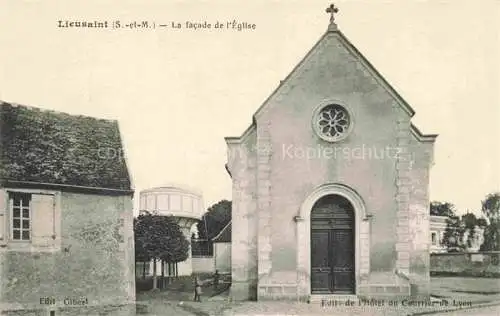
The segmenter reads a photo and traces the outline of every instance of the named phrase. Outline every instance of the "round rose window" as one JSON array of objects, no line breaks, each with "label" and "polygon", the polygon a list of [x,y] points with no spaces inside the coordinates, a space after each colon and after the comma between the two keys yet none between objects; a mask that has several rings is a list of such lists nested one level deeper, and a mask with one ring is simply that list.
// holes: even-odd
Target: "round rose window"
[{"label": "round rose window", "polygon": [[345,138],[350,130],[351,124],[351,119],[349,114],[345,108],[339,105],[335,104],[331,104],[321,108],[316,114],[314,118],[314,125],[315,129],[319,136],[325,140],[330,141],[337,141]]}]

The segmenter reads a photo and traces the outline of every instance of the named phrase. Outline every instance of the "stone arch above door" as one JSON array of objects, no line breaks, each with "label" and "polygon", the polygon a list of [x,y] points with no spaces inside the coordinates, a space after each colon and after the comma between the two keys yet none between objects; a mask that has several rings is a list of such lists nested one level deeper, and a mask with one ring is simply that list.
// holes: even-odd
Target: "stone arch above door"
[{"label": "stone arch above door", "polygon": [[340,184],[326,184],[317,188],[311,192],[302,204],[298,214],[295,218],[297,225],[297,270],[299,274],[298,281],[300,296],[311,295],[310,277],[311,265],[311,250],[310,239],[311,229],[310,222],[311,211],[315,203],[324,196],[331,195],[339,195],[347,199],[352,205],[354,209],[355,229],[355,280],[356,284],[355,293],[359,293],[359,287],[370,271],[370,220],[371,216],[367,211],[364,201],[358,193],[348,186]]}]

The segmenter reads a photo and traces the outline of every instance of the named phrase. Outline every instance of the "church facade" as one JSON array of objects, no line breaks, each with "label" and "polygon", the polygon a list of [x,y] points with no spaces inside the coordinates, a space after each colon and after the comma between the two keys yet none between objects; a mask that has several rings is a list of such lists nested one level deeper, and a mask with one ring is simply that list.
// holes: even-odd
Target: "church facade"
[{"label": "church facade", "polygon": [[231,269],[232,276],[231,297],[236,300],[289,299],[307,300],[328,296],[374,298],[429,297],[430,286],[429,265],[429,170],[433,163],[433,147],[437,135],[423,135],[410,121],[415,112],[338,29],[332,19],[327,31],[256,112],[251,125],[240,137],[227,137],[228,157],[226,168],[232,179],[232,224]]}]

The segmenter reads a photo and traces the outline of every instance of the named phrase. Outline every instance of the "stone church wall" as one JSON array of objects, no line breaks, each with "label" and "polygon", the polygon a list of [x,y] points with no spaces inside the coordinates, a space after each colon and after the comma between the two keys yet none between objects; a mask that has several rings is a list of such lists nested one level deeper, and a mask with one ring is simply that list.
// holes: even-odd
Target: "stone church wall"
[{"label": "stone church wall", "polygon": [[[15,251],[0,247],[0,268],[2,279],[0,286],[0,310],[15,312],[15,310],[32,310],[34,314],[45,310],[44,315],[48,315],[48,310],[58,310],[55,315],[84,315],[81,304],[89,307],[84,310],[97,312],[107,310],[114,315],[135,315],[135,308],[131,308],[135,301],[133,219],[131,198],[127,196],[118,197],[68,193],[62,192],[61,197],[62,231],[61,250],[54,252],[45,252]],[[66,299],[76,299],[70,305]],[[22,311],[15,315],[23,315]]]},{"label": "stone church wall", "polygon": [[[296,263],[297,246],[294,218],[301,205],[313,189],[325,183],[342,183],[354,189],[364,200],[368,212],[374,215],[371,221],[371,274],[376,275],[371,282],[387,283],[394,282],[394,270],[398,259],[397,246],[397,189],[396,182],[397,170],[394,149],[399,145],[397,135],[398,114],[393,109],[399,106],[393,99],[336,38],[323,42],[315,54],[296,71],[297,75],[284,83],[280,93],[268,104],[269,110],[257,119],[258,144],[270,148],[272,153],[270,158],[264,154],[259,155],[258,190],[259,200],[259,281],[263,284],[283,284],[282,295],[295,295],[296,290],[288,286],[297,282]],[[352,134],[344,141],[332,144],[323,141],[314,134],[311,125],[311,118],[316,107],[324,100],[330,98],[339,99],[352,111],[354,119]],[[259,290],[259,298],[274,295],[269,287]],[[328,50],[329,59],[324,58],[322,52]],[[326,157],[327,148],[335,155]],[[408,122],[406,133],[410,133]],[[405,118],[409,123],[409,115]],[[391,153],[387,147],[393,148]]]},{"label": "stone church wall", "polygon": [[413,150],[414,158],[412,161],[410,172],[411,178],[411,185],[409,211],[409,232],[411,241],[409,251],[409,276],[414,287],[411,295],[426,297],[430,294],[430,221],[429,205],[430,201],[429,194],[429,174],[432,163],[433,143],[420,143],[413,138],[410,145]]},{"label": "stone church wall", "polygon": [[[332,192],[341,185],[356,198],[358,207],[356,215],[355,248],[356,295],[363,297],[388,297],[407,296],[411,293],[426,296],[428,292],[429,276],[428,199],[429,165],[433,148],[432,141],[420,144],[414,138],[410,121],[413,112],[339,32],[328,32],[305,58],[279,86],[254,116],[254,123],[242,138],[228,138],[230,171],[233,181],[233,232],[232,253],[233,297],[266,299],[295,298],[310,295],[309,243],[308,226],[302,222],[309,219],[310,209],[304,210],[319,188],[329,184]],[[342,105],[349,113],[352,128],[346,138],[336,142],[327,142],[317,135],[313,127],[312,120],[318,108],[330,104]],[[236,160],[234,152],[240,152]]]},{"label": "stone church wall", "polygon": [[232,278],[231,295],[234,299],[239,300],[256,299],[257,275],[257,228],[258,220],[256,196],[257,145],[255,132],[251,132],[241,144],[236,144],[230,147],[228,155],[234,163],[231,167],[231,175],[233,182],[232,194],[233,198],[232,211],[232,231],[231,262]]}]

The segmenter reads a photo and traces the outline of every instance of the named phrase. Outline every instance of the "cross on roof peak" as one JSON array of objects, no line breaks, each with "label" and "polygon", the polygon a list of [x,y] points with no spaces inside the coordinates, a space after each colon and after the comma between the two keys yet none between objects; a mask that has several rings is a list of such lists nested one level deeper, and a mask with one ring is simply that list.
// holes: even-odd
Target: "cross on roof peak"
[{"label": "cross on roof peak", "polygon": [[335,16],[333,15],[339,11],[338,7],[334,6],[336,5],[332,3],[329,7],[326,8],[326,12],[329,13],[330,13],[330,24],[335,24]]}]

